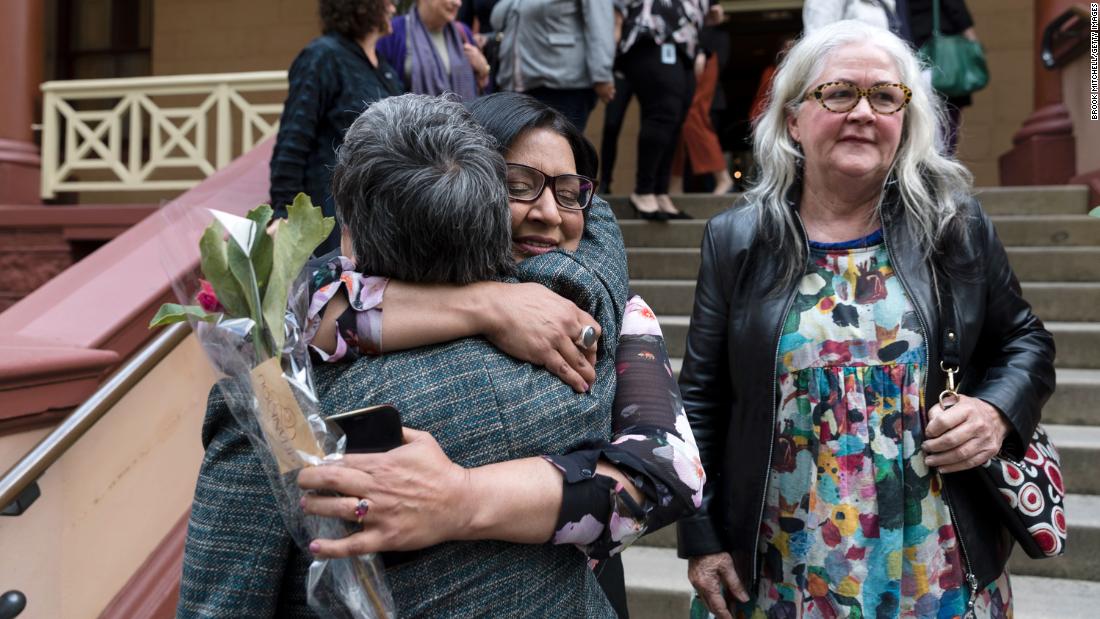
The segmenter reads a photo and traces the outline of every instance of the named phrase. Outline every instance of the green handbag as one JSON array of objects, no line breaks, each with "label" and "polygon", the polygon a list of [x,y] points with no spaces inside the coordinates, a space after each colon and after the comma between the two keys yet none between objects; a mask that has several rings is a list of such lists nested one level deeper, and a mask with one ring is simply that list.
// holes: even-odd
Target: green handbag
[{"label": "green handbag", "polygon": [[939,92],[950,97],[964,96],[982,89],[988,84],[989,75],[983,50],[979,42],[967,38],[961,35],[944,35],[940,29],[940,0],[933,0],[933,28],[932,37],[921,47],[920,52],[925,58],[932,69],[932,86]]}]

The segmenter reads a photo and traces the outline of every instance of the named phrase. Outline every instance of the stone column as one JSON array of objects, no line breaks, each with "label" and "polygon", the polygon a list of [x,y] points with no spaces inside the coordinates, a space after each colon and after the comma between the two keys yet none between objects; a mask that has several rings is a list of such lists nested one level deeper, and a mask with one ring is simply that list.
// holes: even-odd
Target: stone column
[{"label": "stone column", "polygon": [[1046,69],[1040,58],[1044,28],[1055,18],[1074,4],[1074,0],[1036,0],[1035,7],[1034,65],[1034,101],[1035,109],[1013,137],[1013,148],[999,158],[1000,179],[1001,185],[1043,185],[1066,184],[1076,173],[1076,161],[1072,119],[1062,102],[1061,70]]},{"label": "stone column", "polygon": [[0,126],[0,204],[40,204],[39,189],[40,162],[38,149],[33,140],[31,125],[34,120],[43,63],[43,21],[41,0],[3,0],[0,4],[0,58],[4,59],[0,64]]}]

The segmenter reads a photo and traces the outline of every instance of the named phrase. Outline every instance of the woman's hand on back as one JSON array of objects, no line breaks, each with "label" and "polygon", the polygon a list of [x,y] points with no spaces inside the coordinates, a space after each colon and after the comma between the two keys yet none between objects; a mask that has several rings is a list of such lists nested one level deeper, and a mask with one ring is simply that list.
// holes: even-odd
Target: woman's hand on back
[{"label": "woman's hand on back", "polygon": [[483,318],[484,322],[480,330],[492,344],[512,357],[544,367],[578,392],[587,392],[596,377],[594,365],[596,360],[597,344],[584,351],[576,343],[585,326],[593,326],[598,337],[602,331],[598,322],[570,301],[535,283],[497,284],[488,299],[489,310]]},{"label": "woman's hand on back", "polygon": [[543,457],[529,457],[465,469],[449,459],[433,436],[426,432],[403,428],[404,445],[385,453],[347,455],[340,464],[304,468],[297,477],[300,488],[326,493],[305,495],[300,505],[306,513],[361,523],[362,529],[341,539],[315,539],[309,549],[317,558],[342,557],[385,551],[417,550],[448,541],[493,539],[517,543],[544,543],[552,536],[562,500],[562,478],[558,468]]},{"label": "woman's hand on back", "polygon": [[946,410],[938,403],[930,409],[922,449],[926,453],[925,462],[928,466],[935,467],[942,473],[961,471],[983,465],[998,453],[1011,428],[1006,418],[995,407],[980,399],[959,394],[957,403]]},{"label": "woman's hand on back", "polygon": [[364,529],[342,539],[313,541],[310,548],[314,555],[323,558],[353,556],[382,551],[419,549],[446,541],[463,538],[470,526],[465,518],[475,512],[465,502],[468,498],[469,471],[451,461],[430,433],[404,428],[404,445],[385,453],[346,455],[341,464],[310,467],[299,472],[298,483],[305,490],[336,491],[345,496],[304,495],[301,505],[306,513],[357,522],[356,508],[361,498],[366,500],[368,507],[361,520]]},{"label": "woman's hand on back", "polygon": [[723,590],[728,589],[738,601],[747,602],[748,596],[745,588],[737,574],[730,554],[725,552],[691,557],[688,566],[688,578],[696,592],[717,619],[733,619]]}]

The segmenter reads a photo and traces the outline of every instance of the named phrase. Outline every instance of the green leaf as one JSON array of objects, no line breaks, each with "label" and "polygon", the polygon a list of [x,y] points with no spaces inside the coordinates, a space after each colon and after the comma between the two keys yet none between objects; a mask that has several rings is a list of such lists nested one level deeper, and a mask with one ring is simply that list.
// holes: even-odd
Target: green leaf
[{"label": "green leaf", "polygon": [[[227,241],[227,253],[229,269],[243,292],[245,301],[248,307],[248,315],[254,323],[252,330],[253,343],[257,358],[257,362],[267,359],[270,355],[269,341],[265,335],[269,332],[277,332],[281,335],[283,331],[283,322],[281,317],[278,323],[265,323],[263,319],[261,297],[250,257],[236,241],[231,238]],[[274,328],[268,327],[275,324]]]},{"label": "green leaf", "polygon": [[207,322],[214,322],[219,318],[219,313],[208,313],[201,306],[193,305],[183,305],[172,303],[165,303],[159,309],[150,322],[149,328],[152,328],[185,321],[191,318]]},{"label": "green leaf", "polygon": [[1091,216],[1100,218],[1100,206],[1097,206],[1092,209],[1089,214]]},{"label": "green leaf", "polygon": [[283,324],[290,286],[301,271],[315,248],[326,239],[335,224],[334,219],[324,217],[320,208],[313,206],[308,196],[300,192],[287,210],[288,214],[287,221],[281,225],[274,239],[273,262],[271,273],[263,301],[263,316],[266,324],[271,326],[270,331],[275,351],[281,350],[284,340],[284,330],[273,326]]},{"label": "green leaf", "polygon": [[228,266],[242,293],[247,307],[247,316],[251,317],[253,321],[259,323],[261,319],[261,306],[258,286],[250,257],[236,241],[231,238],[226,241]]},{"label": "green leaf", "polygon": [[224,228],[215,220],[205,230],[200,240],[201,268],[205,279],[210,282],[219,300],[229,316],[240,317],[249,315],[248,307],[243,292],[229,268]]},{"label": "green leaf", "polygon": [[250,253],[255,278],[260,290],[260,297],[263,297],[271,271],[273,256],[273,239],[266,231],[272,217],[273,209],[268,205],[264,204],[257,207],[249,212],[246,217],[257,224],[257,228]]}]

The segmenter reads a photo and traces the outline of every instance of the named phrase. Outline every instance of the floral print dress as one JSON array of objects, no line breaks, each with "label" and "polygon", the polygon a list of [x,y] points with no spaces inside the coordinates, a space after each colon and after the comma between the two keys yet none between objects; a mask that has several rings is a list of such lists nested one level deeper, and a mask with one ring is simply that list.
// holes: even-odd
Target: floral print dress
[{"label": "floral print dress", "polygon": [[[595,570],[601,561],[619,553],[641,536],[669,524],[700,507],[705,476],[656,316],[640,296],[632,294],[626,306],[616,354],[617,385],[612,413],[612,439],[566,454],[552,454],[543,456],[561,471],[563,478],[563,500],[551,543],[577,545],[588,557]],[[306,338],[312,341],[327,302],[342,292],[348,297],[349,307],[337,320],[336,350],[329,354],[315,347],[310,348],[322,362],[350,362],[363,353],[380,354],[383,297],[388,278],[359,274],[350,259],[336,256],[320,265],[313,273],[311,299],[307,317]],[[645,496],[639,505],[616,480],[596,473],[596,463],[602,459],[614,463]]]},{"label": "floral print dress", "polygon": [[[841,244],[811,244],[810,261],[784,323],[776,361],[779,402],[773,457],[760,534],[759,578],[748,603],[735,605],[736,617],[764,618],[903,617],[940,618],[965,616],[969,596],[963,560],[939,475],[925,465],[920,447],[923,437],[922,389],[927,360],[924,334],[917,314],[892,266],[880,231],[863,239]],[[977,617],[1012,617],[1007,572],[976,595],[974,610]],[[696,599],[692,614],[706,617],[706,609]]]}]

